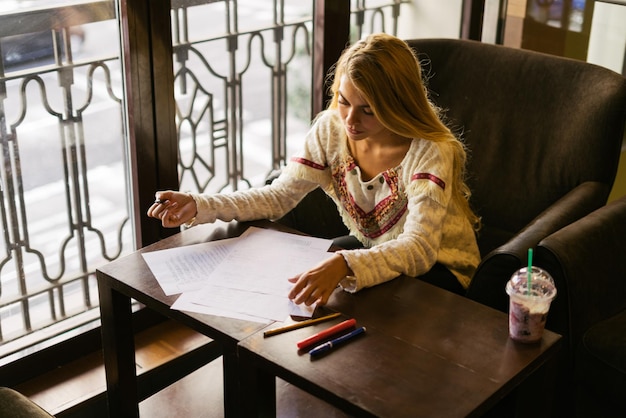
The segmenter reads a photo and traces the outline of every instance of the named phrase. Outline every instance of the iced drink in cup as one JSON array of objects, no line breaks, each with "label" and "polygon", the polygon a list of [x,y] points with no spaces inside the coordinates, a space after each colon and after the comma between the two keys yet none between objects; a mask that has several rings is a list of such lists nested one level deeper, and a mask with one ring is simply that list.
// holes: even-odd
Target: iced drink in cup
[{"label": "iced drink in cup", "polygon": [[519,270],[514,273],[506,286],[506,291],[510,298],[509,315],[509,333],[511,338],[516,341],[527,343],[537,342],[541,339],[551,302],[556,295],[556,289],[553,279],[545,270],[532,266],[529,280],[528,271],[526,267]]}]

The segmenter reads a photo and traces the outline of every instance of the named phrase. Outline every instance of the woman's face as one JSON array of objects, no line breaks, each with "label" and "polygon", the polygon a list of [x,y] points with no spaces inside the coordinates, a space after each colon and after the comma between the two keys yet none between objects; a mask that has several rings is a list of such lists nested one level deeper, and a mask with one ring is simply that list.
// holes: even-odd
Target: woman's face
[{"label": "woman's face", "polygon": [[347,136],[352,140],[360,140],[368,138],[373,139],[384,136],[388,136],[389,132],[379,121],[373,113],[368,103],[361,95],[361,94],[346,75],[341,76],[338,92],[338,108]]}]

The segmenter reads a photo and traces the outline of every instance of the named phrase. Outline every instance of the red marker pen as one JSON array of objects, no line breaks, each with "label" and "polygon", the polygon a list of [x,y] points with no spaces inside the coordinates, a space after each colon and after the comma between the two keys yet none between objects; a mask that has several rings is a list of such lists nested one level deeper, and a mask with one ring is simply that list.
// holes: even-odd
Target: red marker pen
[{"label": "red marker pen", "polygon": [[298,342],[297,346],[300,350],[304,347],[318,343],[323,340],[324,340],[337,333],[348,329],[356,325],[356,319],[349,319],[327,329],[317,333],[305,339]]}]

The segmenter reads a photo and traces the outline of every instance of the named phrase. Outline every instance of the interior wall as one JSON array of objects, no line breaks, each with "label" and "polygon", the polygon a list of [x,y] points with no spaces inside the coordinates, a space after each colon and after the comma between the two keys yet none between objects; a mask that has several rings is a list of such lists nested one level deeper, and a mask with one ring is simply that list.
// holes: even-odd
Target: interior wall
[{"label": "interior wall", "polygon": [[[597,1],[594,6],[587,61],[606,67],[618,73],[626,74],[626,24],[626,5],[613,4],[606,2]],[[612,191],[609,197],[609,202],[626,194],[626,135],[625,135],[616,178]]]},{"label": "interior wall", "polygon": [[624,142],[625,144],[622,148],[622,150],[619,164],[616,179],[613,188],[609,197],[609,202],[626,195],[626,136]]},{"label": "interior wall", "polygon": [[413,0],[412,4],[403,6],[399,19],[398,37],[406,39],[417,38],[459,38],[460,34],[462,4],[462,0],[447,0],[427,1]]},{"label": "interior wall", "polygon": [[626,31],[626,4],[620,5],[597,1],[594,6],[587,59],[587,61],[609,68],[616,72],[626,74]]}]

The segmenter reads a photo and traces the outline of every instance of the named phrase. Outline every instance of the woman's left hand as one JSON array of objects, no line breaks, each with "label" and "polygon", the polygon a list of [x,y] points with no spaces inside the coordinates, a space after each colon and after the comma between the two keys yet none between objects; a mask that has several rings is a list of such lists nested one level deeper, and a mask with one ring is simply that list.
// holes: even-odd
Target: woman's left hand
[{"label": "woman's left hand", "polygon": [[351,273],[349,268],[343,257],[339,254],[335,254],[328,259],[322,262],[315,267],[308,271],[300,274],[292,278],[288,279],[291,283],[295,283],[288,296],[294,303],[299,304],[304,303],[309,306],[317,302],[320,306],[327,303],[332,293],[337,287],[340,281],[345,277]]},{"label": "woman's left hand", "polygon": [[189,221],[197,215],[197,206],[191,194],[168,190],[156,192],[155,197],[155,201],[150,207],[147,212],[148,216],[161,220],[163,226],[168,228],[179,227],[183,224]]}]

